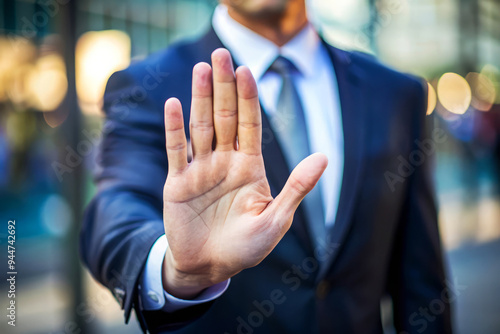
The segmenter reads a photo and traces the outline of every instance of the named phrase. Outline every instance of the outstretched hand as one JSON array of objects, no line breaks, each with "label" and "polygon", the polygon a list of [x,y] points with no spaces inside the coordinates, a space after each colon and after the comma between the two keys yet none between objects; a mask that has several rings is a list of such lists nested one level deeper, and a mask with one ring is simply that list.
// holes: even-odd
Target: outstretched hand
[{"label": "outstretched hand", "polygon": [[191,298],[207,287],[226,280],[244,269],[258,265],[274,248],[291,226],[295,211],[306,194],[314,187],[327,165],[327,157],[317,153],[306,158],[294,169],[280,194],[273,199],[266,176],[261,149],[262,126],[261,113],[256,84],[248,68],[241,66],[234,73],[230,53],[224,49],[216,49],[212,55],[213,70],[207,63],[199,63],[193,68],[192,98],[190,122],[190,133],[193,155],[191,163],[187,162],[187,145],[180,102],[173,97],[165,102],[165,118],[166,146],[169,168],[164,190],[164,226],[169,245],[163,265],[163,282],[165,290],[178,298]]}]

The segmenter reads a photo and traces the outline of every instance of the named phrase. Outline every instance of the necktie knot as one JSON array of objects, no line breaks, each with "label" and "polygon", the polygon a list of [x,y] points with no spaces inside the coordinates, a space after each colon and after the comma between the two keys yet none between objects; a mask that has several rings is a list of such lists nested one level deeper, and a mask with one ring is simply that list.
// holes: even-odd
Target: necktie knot
[{"label": "necktie knot", "polygon": [[282,76],[287,76],[294,72],[298,72],[298,71],[297,67],[293,64],[294,63],[287,58],[286,58],[280,55],[274,61],[269,68],[269,70],[278,74]]}]

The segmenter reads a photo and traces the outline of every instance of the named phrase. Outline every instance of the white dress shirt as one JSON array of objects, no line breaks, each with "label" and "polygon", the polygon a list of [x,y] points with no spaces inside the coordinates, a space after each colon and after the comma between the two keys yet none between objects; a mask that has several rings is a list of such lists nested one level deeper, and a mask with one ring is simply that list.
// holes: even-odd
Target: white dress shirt
[{"label": "white dress shirt", "polygon": [[[217,35],[222,42],[230,51],[236,63],[248,67],[256,80],[261,103],[266,114],[271,115],[277,110],[277,104],[282,82],[278,74],[267,70],[276,58],[280,55],[289,59],[297,67],[298,73],[292,78],[302,101],[311,151],[324,153],[328,158],[328,166],[320,179],[326,227],[334,225],[340,193],[344,162],[343,132],[337,83],[333,67],[327,51],[313,27],[309,24],[302,31],[281,48],[230,18],[225,5],[218,5],[214,13],[212,24]],[[218,284],[203,291],[195,300],[184,300],[176,298],[164,291],[162,287],[162,263],[168,244],[164,234],[154,244],[148,257],[144,273],[141,280],[141,300],[145,310],[162,309],[168,312],[209,301],[219,297],[228,287],[230,280]]]}]

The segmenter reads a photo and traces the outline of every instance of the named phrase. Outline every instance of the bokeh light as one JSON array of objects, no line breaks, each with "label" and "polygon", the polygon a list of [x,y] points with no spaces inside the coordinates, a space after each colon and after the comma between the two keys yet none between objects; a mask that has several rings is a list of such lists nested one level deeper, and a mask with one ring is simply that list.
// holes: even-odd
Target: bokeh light
[{"label": "bokeh light", "polygon": [[107,30],[105,31],[94,31],[88,32],[82,35],[77,42],[75,58],[76,64],[76,85],[79,102],[83,112],[90,114],[99,114],[106,83],[112,73],[128,66],[130,62],[130,56],[131,44],[129,36],[124,32],[116,30]]},{"label": "bokeh light", "polygon": [[444,73],[438,81],[437,90],[437,95],[442,106],[452,113],[459,114],[463,114],[466,112],[470,105],[472,97],[471,89],[467,81],[461,75],[454,73]]},{"label": "bokeh light", "polygon": [[37,50],[31,41],[21,37],[8,36],[10,37],[0,37],[0,102],[8,99],[14,101],[12,102],[21,104],[25,102],[24,78],[29,71],[28,64],[32,63],[36,57]]},{"label": "bokeh light", "polygon": [[482,111],[486,111],[490,110],[495,101],[496,94],[496,90],[494,84],[488,77],[483,74],[479,73],[472,72],[467,74],[466,79],[470,86],[471,87],[472,95],[471,105],[476,109]]},{"label": "bokeh light", "polygon": [[71,209],[66,199],[58,194],[52,194],[47,197],[42,206],[41,215],[43,224],[46,229],[52,234],[58,236],[63,236],[68,230],[72,222]]},{"label": "bokeh light", "polygon": [[500,104],[500,70],[495,66],[491,64],[486,64],[479,73],[481,74],[488,78],[492,83],[495,89],[496,93],[496,97],[494,101],[495,104]]},{"label": "bokeh light", "polygon": [[28,79],[34,69],[34,65],[30,63],[20,63],[11,69],[7,75],[9,79],[9,83],[6,87],[6,93],[7,99],[19,107],[18,111],[30,106],[30,93],[28,85]]},{"label": "bokeh light", "polygon": [[38,59],[35,65],[27,77],[27,87],[30,93],[30,103],[37,109],[43,111],[51,111],[58,107],[66,95],[67,89],[67,84],[66,71],[64,61],[61,56],[54,54],[50,54]]}]

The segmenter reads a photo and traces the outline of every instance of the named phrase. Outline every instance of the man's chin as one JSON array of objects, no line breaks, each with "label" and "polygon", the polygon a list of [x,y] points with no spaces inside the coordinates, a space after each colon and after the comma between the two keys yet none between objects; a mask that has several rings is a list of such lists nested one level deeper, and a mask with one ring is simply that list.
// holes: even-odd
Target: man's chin
[{"label": "man's chin", "polygon": [[265,19],[279,17],[283,15],[286,11],[289,0],[228,0],[224,2],[230,7],[231,7],[241,15],[256,18]]}]

